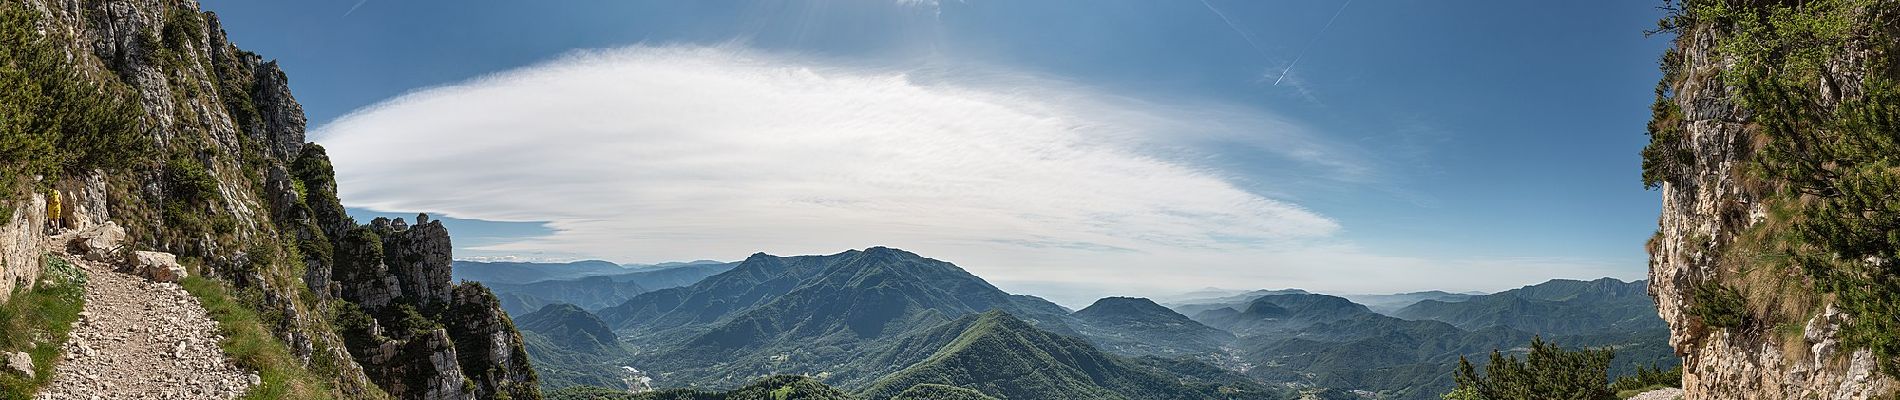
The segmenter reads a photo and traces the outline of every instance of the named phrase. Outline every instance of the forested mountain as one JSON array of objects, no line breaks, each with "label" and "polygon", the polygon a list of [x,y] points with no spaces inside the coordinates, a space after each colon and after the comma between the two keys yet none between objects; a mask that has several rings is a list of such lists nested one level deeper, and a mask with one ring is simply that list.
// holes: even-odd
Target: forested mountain
[{"label": "forested mountain", "polygon": [[554,344],[566,349],[582,352],[598,352],[606,348],[618,346],[618,337],[603,323],[595,316],[576,306],[568,304],[552,304],[537,311],[514,318],[519,329],[533,332],[548,339]]},{"label": "forested mountain", "polygon": [[[566,352],[545,331],[542,314],[570,316],[562,320],[589,321],[576,306],[550,306],[524,321],[532,353],[549,368],[573,368],[572,359],[593,367],[593,382],[609,381],[621,364],[649,371],[658,387],[739,387],[776,374],[805,374],[842,390],[875,399],[892,398],[922,383],[943,384],[999,398],[1159,398],[1158,386],[1180,398],[1197,398],[1211,388],[1272,398],[1302,394],[1273,388],[1296,388],[1310,396],[1338,396],[1350,389],[1394,399],[1427,399],[1449,390],[1457,358],[1517,347],[1538,333],[1566,344],[1636,348],[1637,359],[1653,362],[1655,331],[1609,335],[1618,328],[1581,328],[1490,305],[1529,301],[1550,309],[1587,310],[1614,305],[1594,315],[1622,316],[1636,311],[1627,283],[1558,281],[1485,296],[1427,292],[1374,297],[1390,302],[1416,298],[1426,307],[1472,307],[1454,314],[1470,320],[1469,327],[1433,320],[1409,320],[1383,315],[1343,297],[1292,290],[1254,291],[1212,299],[1231,302],[1189,317],[1146,299],[1110,296],[1074,313],[1035,297],[1009,294],[949,263],[890,248],[876,247],[820,256],[781,257],[759,254],[694,284],[641,294],[600,312],[599,322],[621,336],[625,356],[612,360]],[[946,388],[917,389],[931,393],[963,392]],[[1433,299],[1468,299],[1460,303]]]},{"label": "forested mountain", "polygon": [[636,329],[655,332],[679,328],[689,328],[716,321],[731,313],[756,306],[789,292],[807,278],[822,272],[823,268],[845,255],[857,253],[853,251],[829,256],[774,257],[762,253],[753,255],[729,270],[688,286],[654,291],[637,296],[619,305],[599,310],[598,314],[616,330]]},{"label": "forested mountain", "polygon": [[598,387],[573,387],[549,392],[548,400],[856,400],[852,396],[809,377],[787,375],[770,377],[727,391],[680,389],[669,389],[636,394],[625,391]]},{"label": "forested mountain", "polygon": [[905,390],[891,399],[896,400],[996,400],[997,398],[983,394],[982,392],[971,389],[938,384],[919,384]]},{"label": "forested mountain", "polygon": [[1672,367],[1681,361],[1668,344],[1667,326],[1657,313],[1654,300],[1647,295],[1648,281],[1625,282],[1610,278],[1588,281],[1559,279],[1487,295],[1475,296],[1459,302],[1422,301],[1393,313],[1401,318],[1443,321],[1468,330],[1482,330],[1502,327],[1538,335],[1570,347],[1614,347],[1618,351],[1609,368],[1612,374],[1632,373],[1638,366]]},{"label": "forested mountain", "polygon": [[[877,247],[825,256],[780,257],[755,255],[731,270],[691,286],[647,293],[601,312],[601,318],[644,349],[632,359],[643,368],[664,371],[660,382],[687,382],[705,384],[739,384],[775,372],[828,373],[841,380],[854,380],[903,365],[858,365],[849,363],[908,335],[971,314],[997,309],[1024,315],[1043,327],[1060,332],[1074,332],[1065,322],[1067,311],[1042,299],[1008,294],[951,264],[895,249]],[[705,360],[721,360],[713,367]]]},{"label": "forested mountain", "polygon": [[[1426,292],[1359,297],[1395,303],[1410,300],[1416,301],[1390,313],[1418,320],[1390,317],[1342,297],[1316,294],[1278,294],[1257,296],[1240,308],[1229,306],[1201,311],[1193,319],[1236,334],[1236,367],[1262,382],[1362,390],[1397,399],[1429,399],[1451,387],[1450,374],[1459,356],[1479,356],[1500,348],[1510,350],[1538,334],[1567,346],[1618,347],[1621,355],[1613,361],[1612,373],[1629,373],[1637,366],[1671,366],[1665,332],[1661,331],[1652,303],[1643,294],[1643,284],[1605,279],[1591,282],[1558,280],[1489,295]],[[1427,319],[1428,314],[1447,321]]]},{"label": "forested mountain", "polygon": [[1452,387],[1450,378],[1459,357],[1481,355],[1500,348],[1508,349],[1530,338],[1531,334],[1507,329],[1468,331],[1437,321],[1409,321],[1368,312],[1352,317],[1314,324],[1296,330],[1241,338],[1242,358],[1252,365],[1246,374],[1266,382],[1369,391],[1394,399],[1432,399]]},{"label": "forested mountain", "polygon": [[867,399],[887,399],[921,384],[938,384],[964,387],[1001,398],[1024,399],[1250,399],[1283,398],[1288,395],[1256,385],[1228,386],[1199,384],[1101,352],[1080,339],[1042,331],[1004,312],[993,311],[968,317],[952,325],[965,327],[951,342],[921,362],[881,379],[864,390]]},{"label": "forested mountain", "polygon": [[568,304],[553,304],[531,313],[519,316],[515,320],[524,338],[527,355],[534,362],[543,387],[549,389],[580,385],[626,388],[626,372],[619,363],[629,355],[630,351],[607,326],[595,316],[576,306]]},{"label": "forested mountain", "polygon": [[1576,335],[1621,332],[1662,331],[1668,329],[1655,311],[1655,301],[1646,295],[1647,281],[1624,282],[1609,278],[1591,281],[1556,280],[1455,302],[1424,300],[1396,311],[1393,315],[1404,319],[1426,319],[1446,322],[1467,329],[1478,329],[1496,326],[1502,326],[1545,335]]},{"label": "forested mountain", "polygon": [[1200,322],[1242,336],[1269,335],[1285,335],[1314,324],[1334,321],[1372,313],[1366,307],[1336,296],[1313,294],[1279,294],[1259,297],[1251,301],[1244,310],[1236,311],[1230,307],[1199,314]]},{"label": "forested mountain", "polygon": [[1234,340],[1234,334],[1204,325],[1147,299],[1124,297],[1102,298],[1090,306],[1071,314],[1079,333],[1097,346],[1119,354],[1167,356],[1202,356],[1222,353],[1221,347]]}]

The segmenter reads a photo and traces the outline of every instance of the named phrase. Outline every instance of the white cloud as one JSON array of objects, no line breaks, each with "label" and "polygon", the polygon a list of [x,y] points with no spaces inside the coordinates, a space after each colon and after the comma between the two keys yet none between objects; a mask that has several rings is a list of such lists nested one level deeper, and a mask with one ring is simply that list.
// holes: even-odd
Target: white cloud
[{"label": "white cloud", "polygon": [[460,84],[417,91],[353,113],[317,130],[335,161],[343,198],[350,206],[381,210],[432,210],[452,217],[504,221],[551,221],[552,235],[481,247],[485,252],[580,254],[626,262],[740,258],[749,253],[814,254],[875,245],[895,246],[956,263],[998,282],[1066,281],[1118,290],[1220,286],[1337,286],[1420,262],[1370,255],[1341,243],[1339,223],[1295,203],[1262,195],[1275,189],[1237,186],[1225,173],[1195,166],[1192,147],[1213,144],[1257,148],[1264,163],[1278,163],[1303,174],[1351,178],[1369,174],[1352,156],[1271,115],[1210,105],[1147,102],[1111,96],[1049,80],[992,74],[979,79],[869,68],[729,48],[634,48],[589,52]]}]

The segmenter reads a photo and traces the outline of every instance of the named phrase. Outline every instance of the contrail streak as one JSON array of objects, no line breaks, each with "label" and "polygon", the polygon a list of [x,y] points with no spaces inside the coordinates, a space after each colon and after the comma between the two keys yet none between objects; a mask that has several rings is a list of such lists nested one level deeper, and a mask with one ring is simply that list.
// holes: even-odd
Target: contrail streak
[{"label": "contrail streak", "polygon": [[1262,51],[1250,34],[1239,27],[1222,12],[1213,6],[1206,0],[1201,0],[1204,6],[1216,15],[1228,26],[1239,35],[1257,52]]},{"label": "contrail streak", "polygon": [[360,0],[347,10],[345,14],[342,15],[346,17],[350,15],[359,8],[368,2],[368,0]]},{"label": "contrail streak", "polygon": [[1323,35],[1334,23],[1352,2],[1352,0],[1347,0],[1335,13],[1322,28],[1314,36],[1287,67],[1272,85],[1276,86],[1281,83],[1284,79],[1303,57],[1306,52],[1310,50],[1313,45],[1316,44]]}]

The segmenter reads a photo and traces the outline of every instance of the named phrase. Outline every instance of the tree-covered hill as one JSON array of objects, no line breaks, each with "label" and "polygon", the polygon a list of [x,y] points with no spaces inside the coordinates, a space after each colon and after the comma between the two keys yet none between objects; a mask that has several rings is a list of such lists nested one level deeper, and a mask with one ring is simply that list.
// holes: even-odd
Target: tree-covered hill
[{"label": "tree-covered hill", "polygon": [[591,352],[617,345],[617,336],[602,322],[595,316],[574,305],[568,304],[552,304],[544,307],[537,311],[514,318],[518,329],[534,332],[548,338],[555,344],[567,349],[584,352]]},{"label": "tree-covered hill", "polygon": [[1196,316],[1204,319],[1198,321],[1210,326],[1225,330],[1239,336],[1285,335],[1315,324],[1346,319],[1373,313],[1366,307],[1337,296],[1314,294],[1279,294],[1259,297],[1248,304],[1244,311],[1232,312],[1230,308],[1205,312]]},{"label": "tree-covered hill", "polygon": [[547,305],[536,312],[523,315],[514,320],[524,337],[527,354],[534,363],[543,386],[547,388],[559,388],[578,385],[618,387],[623,385],[619,361],[624,359],[631,353],[610,329],[595,316],[576,306],[565,304]]},{"label": "tree-covered hill", "polygon": [[992,311],[968,318],[967,327],[951,342],[923,361],[884,378],[864,389],[862,393],[868,399],[889,399],[919,384],[941,384],[967,388],[1000,398],[1023,399],[1218,399],[1283,398],[1287,394],[1250,384],[1233,385],[1195,384],[1157,369],[1101,352],[1083,340],[1039,330],[1005,312]]},{"label": "tree-covered hill", "polygon": [[891,400],[997,400],[997,398],[986,395],[976,390],[939,384],[919,384],[903,391]]},{"label": "tree-covered hill", "polygon": [[581,386],[559,389],[546,394],[547,400],[856,400],[852,396],[809,377],[786,375],[769,377],[729,391],[715,391],[684,389],[672,389],[636,394],[624,391],[599,387]]},{"label": "tree-covered hill", "polygon": [[1660,331],[1667,329],[1655,310],[1655,303],[1646,293],[1647,281],[1624,282],[1609,278],[1590,281],[1556,280],[1488,295],[1476,296],[1457,302],[1425,300],[1399,310],[1393,314],[1399,318],[1443,321],[1467,329],[1480,329],[1495,326],[1502,326],[1547,335],[1575,335],[1611,332]]},{"label": "tree-covered hill", "polygon": [[662,372],[655,378],[665,385],[738,385],[766,375],[788,373],[821,375],[834,382],[861,382],[908,364],[862,363],[854,360],[903,354],[913,349],[895,348],[902,339],[966,315],[1001,309],[1025,316],[1044,329],[1071,334],[1075,333],[1066,322],[1068,310],[1038,298],[1008,294],[954,265],[896,249],[875,247],[825,256],[781,257],[754,255],[731,270],[686,287],[646,293],[600,313],[603,320],[642,350],[629,360],[638,367]]},{"label": "tree-covered hill", "polygon": [[1107,297],[1099,300],[1090,306],[1071,314],[1082,336],[1103,349],[1119,354],[1168,356],[1193,356],[1218,354],[1221,348],[1235,338],[1233,334],[1204,325],[1147,299],[1126,297]]}]

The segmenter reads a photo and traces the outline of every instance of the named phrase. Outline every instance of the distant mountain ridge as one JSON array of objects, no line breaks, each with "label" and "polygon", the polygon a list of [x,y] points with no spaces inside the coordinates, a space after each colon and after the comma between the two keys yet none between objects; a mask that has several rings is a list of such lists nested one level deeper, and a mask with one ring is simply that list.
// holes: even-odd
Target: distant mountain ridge
[{"label": "distant mountain ridge", "polygon": [[[978,394],[999,398],[1162,398],[1153,388],[1191,398],[1207,387],[1222,387],[1272,398],[1346,395],[1320,388],[1350,389],[1389,399],[1432,399],[1448,387],[1457,358],[1517,347],[1537,333],[1487,321],[1518,318],[1496,309],[1475,308],[1469,327],[1429,319],[1409,320],[1385,315],[1347,298],[1292,289],[1242,292],[1212,299],[1246,301],[1188,315],[1143,298],[1109,297],[1074,312],[1035,297],[1009,294],[952,264],[892,248],[876,247],[827,255],[782,257],[758,253],[722,272],[686,286],[651,291],[598,311],[598,318],[633,352],[616,362],[651,372],[659,387],[737,387],[777,374],[803,374],[864,398],[889,399],[920,385],[935,384],[917,392]],[[1553,282],[1490,295],[1423,292],[1370,296],[1390,304],[1418,298],[1418,303],[1483,304],[1497,298],[1532,299],[1570,309],[1586,309],[1602,298],[1628,299],[1618,285]],[[1559,332],[1544,334],[1565,343],[1615,347],[1653,338]],[[1653,348],[1637,344],[1636,355],[1650,354]]]},{"label": "distant mountain ridge", "polygon": [[549,280],[566,280],[592,276],[617,275],[683,267],[700,266],[729,263],[707,260],[684,262],[669,262],[649,265],[639,264],[619,264],[602,260],[585,260],[566,262],[524,262],[455,260],[452,279],[482,282],[489,285],[502,284],[523,284]]},{"label": "distant mountain ridge", "polygon": [[1175,296],[1177,300],[1168,301],[1162,304],[1184,315],[1192,316],[1206,311],[1226,308],[1245,309],[1247,304],[1258,298],[1271,295],[1294,294],[1311,294],[1302,289],[1283,289],[1271,290],[1265,289],[1246,291],[1227,291],[1213,292],[1206,289],[1192,293],[1204,294],[1217,294],[1216,296],[1200,297],[1189,295]]},{"label": "distant mountain ridge", "polygon": [[1590,281],[1556,280],[1482,296],[1473,296],[1458,302],[1423,300],[1393,313],[1400,318],[1436,320],[1450,323],[1465,329],[1477,329],[1494,326],[1502,326],[1541,334],[1586,334],[1666,329],[1666,325],[1655,312],[1655,303],[1647,294],[1647,281],[1622,282],[1609,277]]},{"label": "distant mountain ridge", "polygon": [[1337,296],[1314,294],[1277,294],[1257,298],[1248,304],[1245,310],[1239,311],[1229,308],[1207,311],[1196,315],[1201,323],[1242,336],[1289,333],[1315,324],[1333,321],[1371,313],[1368,308]]},{"label": "distant mountain ridge", "polygon": [[1357,303],[1365,305],[1372,311],[1387,315],[1392,315],[1400,309],[1427,300],[1446,302],[1454,302],[1463,301],[1473,296],[1473,293],[1454,293],[1434,290],[1427,291],[1392,294],[1372,294],[1346,295],[1340,296]]},{"label": "distant mountain ridge", "polygon": [[585,309],[594,310],[618,305],[635,296],[654,290],[690,285],[702,279],[726,271],[737,263],[697,263],[680,263],[667,267],[644,268],[610,275],[596,275],[570,279],[541,280],[529,283],[509,283],[485,282],[502,300],[503,307],[513,313],[523,313],[535,311],[546,305],[560,303],[573,304]]},{"label": "distant mountain ridge", "polygon": [[510,283],[525,283],[553,279],[567,279],[598,275],[608,275],[633,271],[631,269],[616,263],[600,260],[587,260],[555,263],[549,262],[491,262],[455,260],[452,279],[483,282],[487,284]]}]

